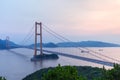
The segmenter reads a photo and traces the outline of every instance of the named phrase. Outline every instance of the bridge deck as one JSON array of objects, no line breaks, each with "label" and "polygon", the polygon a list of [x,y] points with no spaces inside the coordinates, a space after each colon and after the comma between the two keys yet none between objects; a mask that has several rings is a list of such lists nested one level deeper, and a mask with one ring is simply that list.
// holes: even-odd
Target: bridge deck
[{"label": "bridge deck", "polygon": [[93,59],[85,57],[73,55],[65,53],[52,51],[47,50],[43,50],[44,52],[56,54],[67,57],[77,59],[86,61],[90,62],[104,65],[108,66],[113,67],[113,63],[111,62],[101,60]]}]

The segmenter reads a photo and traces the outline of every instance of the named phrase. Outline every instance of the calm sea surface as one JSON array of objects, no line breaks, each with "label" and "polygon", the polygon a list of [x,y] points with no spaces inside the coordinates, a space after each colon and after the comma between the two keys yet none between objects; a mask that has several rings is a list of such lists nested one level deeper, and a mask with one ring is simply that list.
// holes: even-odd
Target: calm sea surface
[{"label": "calm sea surface", "polygon": [[[33,58],[33,55],[34,51],[30,49],[20,48],[16,49],[13,49],[9,51],[5,50],[1,50],[0,53],[0,76],[3,76],[7,78],[7,80],[22,80],[22,78],[23,78],[29,74],[34,72],[42,68],[53,67],[59,65],[57,64],[66,65],[70,65],[85,66],[89,66],[98,67],[102,68],[103,66],[103,65],[82,60],[68,57],[63,56],[59,56],[59,59],[57,60],[46,60],[35,62],[31,62],[30,60],[32,56]],[[79,49],[75,48],[44,48],[44,49],[52,51],[54,51],[65,52],[63,53],[79,56],[86,57],[92,59],[100,60],[104,61],[107,60],[105,61],[120,63],[119,61],[120,59],[120,49],[119,47],[115,48],[114,47],[106,48],[99,47],[97,48],[88,48],[97,52],[97,54],[95,53],[91,53],[94,55],[91,55],[87,50],[83,50],[86,52],[81,53],[81,51]],[[104,66],[108,69],[113,67],[111,67],[109,66]],[[106,56],[101,56],[104,54]],[[106,57],[110,56],[109,57],[109,58]]]}]

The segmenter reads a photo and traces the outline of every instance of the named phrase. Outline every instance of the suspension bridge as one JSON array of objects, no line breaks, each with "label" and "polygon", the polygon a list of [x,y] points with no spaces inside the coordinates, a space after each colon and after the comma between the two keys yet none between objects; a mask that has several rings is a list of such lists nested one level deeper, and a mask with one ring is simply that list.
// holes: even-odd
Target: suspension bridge
[{"label": "suspension bridge", "polygon": [[[33,48],[29,47],[23,47],[26,48],[33,49],[34,51],[33,56],[42,55],[44,54],[42,53],[51,53],[66,57],[68,57],[74,59],[81,60],[94,63],[103,65],[110,66],[112,67],[114,63],[118,63],[119,65],[120,61],[120,60],[106,55],[105,54],[101,54],[100,52],[90,49],[86,47],[73,47],[80,52],[76,52],[80,54],[78,55],[76,55],[72,52],[64,52],[59,50],[55,51],[49,49],[49,50],[44,49],[42,45],[43,44],[42,41],[42,35],[43,37],[42,32],[44,31],[46,32],[55,38],[61,41],[62,42],[74,42],[61,35],[57,33],[51,29],[47,26],[41,23],[35,22],[35,26],[32,27],[26,36],[22,41],[20,44],[23,43],[21,44],[25,44],[29,41],[30,41],[31,38],[34,38],[34,48],[32,47]],[[87,51],[90,52],[85,54],[90,55],[94,57],[84,56],[84,53],[80,53],[83,51]],[[9,41],[9,37],[7,37],[6,42],[7,40],[6,45],[6,47],[10,48]],[[37,45],[39,39],[40,46],[38,48]],[[10,52],[14,53],[16,52],[14,52],[10,50],[9,50]],[[72,54],[69,54],[70,53]]]}]

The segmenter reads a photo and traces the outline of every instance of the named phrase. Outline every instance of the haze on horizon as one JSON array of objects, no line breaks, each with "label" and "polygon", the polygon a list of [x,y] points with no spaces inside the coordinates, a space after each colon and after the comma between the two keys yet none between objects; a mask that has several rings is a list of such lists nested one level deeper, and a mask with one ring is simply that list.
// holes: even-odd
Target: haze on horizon
[{"label": "haze on horizon", "polygon": [[[50,28],[58,33],[68,38],[73,41],[93,40],[117,43],[120,44],[120,0],[51,0],[53,1],[49,0],[1,0],[0,3],[0,38],[5,40],[6,36],[10,36],[10,39],[18,43],[25,37],[31,28],[32,27],[34,26],[34,22],[36,21],[40,22],[40,21],[45,24]],[[54,41],[55,42],[60,42],[55,39],[50,37],[45,31],[44,34],[43,41],[46,42],[50,42]]]}]

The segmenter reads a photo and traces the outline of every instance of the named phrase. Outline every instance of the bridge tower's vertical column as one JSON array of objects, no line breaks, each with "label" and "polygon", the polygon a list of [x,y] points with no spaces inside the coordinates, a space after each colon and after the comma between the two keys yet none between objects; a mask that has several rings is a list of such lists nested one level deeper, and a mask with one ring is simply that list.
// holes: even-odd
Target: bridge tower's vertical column
[{"label": "bridge tower's vertical column", "polygon": [[10,47],[9,40],[9,36],[7,36],[6,39],[6,48],[9,49]]},{"label": "bridge tower's vertical column", "polygon": [[37,54],[37,45],[38,35],[40,38],[40,55],[44,54],[43,53],[42,46],[42,23],[40,22],[41,23],[35,22],[35,44],[34,49],[35,53],[34,51],[34,56],[38,55]]}]

